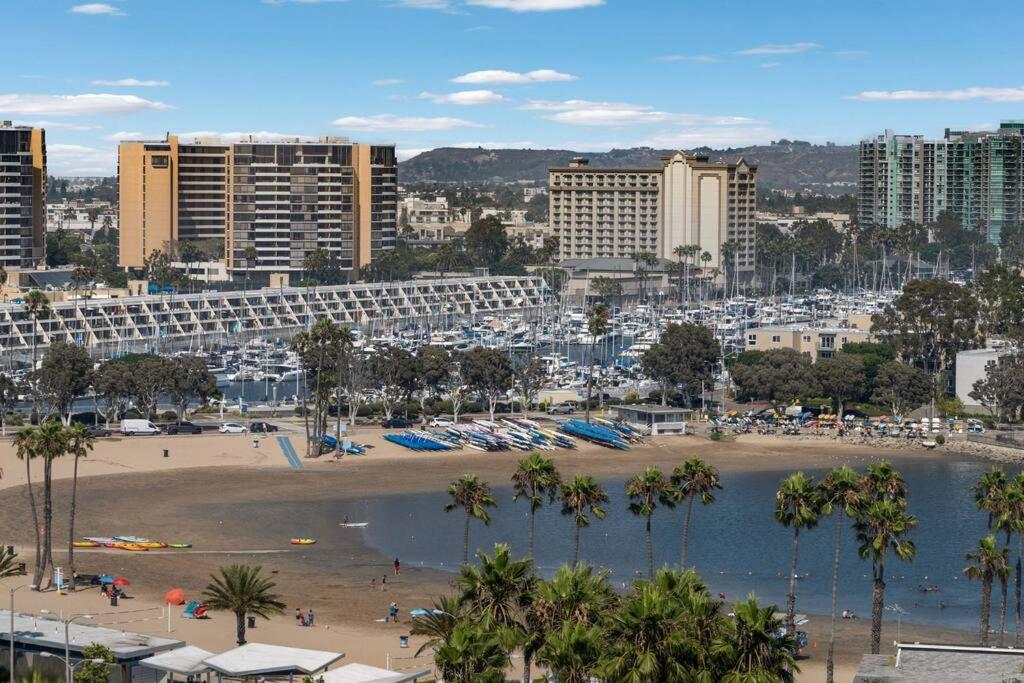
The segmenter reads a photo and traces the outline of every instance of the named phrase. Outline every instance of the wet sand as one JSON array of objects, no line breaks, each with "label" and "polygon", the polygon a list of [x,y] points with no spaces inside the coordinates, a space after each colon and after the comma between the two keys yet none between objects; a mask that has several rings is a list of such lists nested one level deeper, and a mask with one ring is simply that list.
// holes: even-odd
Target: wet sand
[{"label": "wet sand", "polygon": [[[133,611],[158,606],[163,593],[174,586],[197,598],[211,573],[223,564],[255,562],[274,574],[287,614],[260,624],[249,640],[344,651],[347,659],[383,667],[390,657],[410,657],[415,649],[399,650],[397,636],[408,633],[408,617],[400,624],[380,623],[391,601],[397,602],[404,615],[450,589],[451,574],[405,565],[401,576],[393,576],[390,559],[365,546],[359,531],[345,528],[314,546],[290,546],[289,538],[303,535],[303,521],[275,514],[280,501],[302,501],[309,517],[322,516],[328,500],[334,515],[347,514],[343,501],[352,500],[351,519],[358,520],[357,501],[369,497],[442,490],[452,478],[471,471],[496,485],[507,483],[521,454],[466,451],[438,454],[411,453],[382,440],[380,430],[367,430],[356,437],[375,446],[367,456],[347,458],[344,462],[304,461],[304,470],[291,471],[273,438],[254,450],[250,437],[213,435],[101,440],[92,455],[80,464],[76,536],[130,534],[194,544],[191,551],[133,553],[109,550],[76,551],[76,565],[81,573],[110,573],[130,577],[132,599],[110,609],[94,588],[72,596],[18,593],[19,609],[103,610],[98,623],[146,618],[121,628],[155,633],[167,629],[157,612]],[[882,454],[895,460],[948,457],[938,453],[900,451],[892,454],[831,442],[788,441],[775,437],[746,436],[735,442],[719,444],[695,437],[666,437],[624,453],[592,447],[550,453],[565,476],[583,472],[601,478],[629,474],[649,465],[670,469],[692,454],[701,456],[723,471],[782,470],[849,464],[859,467]],[[15,543],[23,558],[31,559],[30,521],[23,464],[15,458],[9,442],[0,442],[0,464],[6,473],[0,489],[0,537]],[[210,621],[179,621],[172,618],[178,636],[208,650],[221,651],[232,646],[234,624],[230,615],[214,614]],[[840,681],[849,681],[867,645],[869,624],[864,620],[840,621],[837,648]],[[822,680],[829,618],[813,616],[807,629],[813,644],[799,680]],[[903,640],[972,642],[972,636],[954,631],[903,624]],[[68,480],[55,481],[54,539],[66,539]],[[318,626],[306,629],[295,627],[294,608],[315,609]],[[427,659],[391,662],[394,668],[431,664]],[[71,462],[57,462],[56,477],[69,476]],[[891,643],[897,635],[887,622],[882,641]],[[66,563],[66,551],[55,551],[58,566]],[[455,522],[438,533],[461,533]],[[380,578],[387,575],[387,591],[379,590]],[[377,578],[378,590],[370,590],[370,578]],[[162,458],[162,449],[169,448],[172,457]]]}]

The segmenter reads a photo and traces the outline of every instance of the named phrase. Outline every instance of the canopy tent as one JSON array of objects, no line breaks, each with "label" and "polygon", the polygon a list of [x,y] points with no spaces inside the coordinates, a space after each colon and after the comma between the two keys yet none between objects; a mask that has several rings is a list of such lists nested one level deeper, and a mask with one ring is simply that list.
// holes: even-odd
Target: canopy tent
[{"label": "canopy tent", "polygon": [[400,673],[356,663],[352,663],[324,673],[322,677],[325,683],[411,683],[418,679],[427,677],[430,673],[430,669],[409,673]]},{"label": "canopy tent", "polygon": [[257,643],[250,643],[206,659],[205,664],[211,669],[225,676],[237,678],[255,676],[280,676],[298,674],[307,675],[323,670],[344,657],[344,653],[339,653]]},{"label": "canopy tent", "polygon": [[194,646],[187,646],[155,655],[139,662],[140,665],[168,673],[190,676],[209,672],[210,668],[204,661],[214,656],[212,653]]}]

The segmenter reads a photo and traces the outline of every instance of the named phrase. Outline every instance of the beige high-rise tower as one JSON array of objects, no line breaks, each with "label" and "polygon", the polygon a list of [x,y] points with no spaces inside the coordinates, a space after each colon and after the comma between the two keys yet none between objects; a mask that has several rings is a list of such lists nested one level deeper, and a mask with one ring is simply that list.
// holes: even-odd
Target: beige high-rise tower
[{"label": "beige high-rise tower", "polygon": [[0,121],[0,266],[6,271],[32,268],[42,261],[45,255],[46,195],[46,158],[45,131],[41,129],[14,125],[9,121]]}]

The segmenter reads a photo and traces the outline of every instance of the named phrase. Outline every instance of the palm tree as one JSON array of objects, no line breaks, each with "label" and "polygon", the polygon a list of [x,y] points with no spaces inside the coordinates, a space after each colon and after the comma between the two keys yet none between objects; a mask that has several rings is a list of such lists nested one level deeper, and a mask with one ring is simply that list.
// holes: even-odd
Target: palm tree
[{"label": "palm tree", "polygon": [[449,484],[448,493],[453,500],[444,507],[446,513],[460,508],[465,512],[464,529],[464,542],[463,563],[468,563],[469,535],[470,520],[474,518],[481,520],[485,525],[490,525],[490,517],[487,508],[496,506],[496,501],[487,482],[480,481],[476,475],[468,474]]},{"label": "palm tree", "polygon": [[538,452],[534,452],[527,458],[519,461],[517,469],[512,477],[515,493],[513,497],[514,501],[521,497],[526,498],[530,505],[528,535],[528,558],[533,559],[535,519],[536,512],[543,506],[545,496],[552,504],[557,498],[561,482],[560,476],[552,460],[541,456]]},{"label": "palm tree", "polygon": [[414,617],[412,621],[411,635],[426,636],[427,640],[416,651],[415,656],[418,657],[428,649],[434,649],[450,641],[454,629],[458,622],[467,615],[467,609],[458,597],[452,596],[443,596],[433,602],[433,609],[422,615]]},{"label": "palm tree", "polygon": [[1022,632],[1022,555],[1024,555],[1024,514],[1024,473],[1019,473],[1012,481],[1006,490],[1004,515],[1008,529],[1014,532],[1017,537],[1016,557],[1014,565],[1015,619],[1015,647],[1020,647],[1024,642],[1024,632]]},{"label": "palm tree", "polygon": [[245,618],[247,614],[269,619],[273,615],[283,614],[285,606],[272,591],[276,584],[269,578],[262,575],[260,566],[240,565],[220,566],[220,575],[211,575],[211,581],[202,592],[208,609],[233,612],[236,618],[236,642],[240,646],[245,644],[246,625]]},{"label": "palm tree", "polygon": [[595,350],[598,336],[607,334],[610,311],[606,305],[599,302],[592,307],[588,316],[588,331],[590,335],[590,355],[587,382],[586,422],[590,422]]},{"label": "palm tree", "polygon": [[497,635],[486,627],[463,619],[454,626],[449,640],[435,649],[435,665],[438,671],[439,679],[449,683],[505,683],[504,671],[509,664],[508,654]]},{"label": "palm tree", "polygon": [[23,574],[20,564],[15,562],[18,555],[13,552],[7,552],[6,548],[0,551],[0,579],[2,579]]},{"label": "palm tree", "polygon": [[556,677],[559,683],[588,683],[592,680],[604,649],[605,643],[601,629],[583,623],[563,622],[558,631],[551,633],[538,653],[537,661],[547,666]]},{"label": "palm tree", "polygon": [[812,529],[817,525],[821,512],[822,502],[815,488],[813,478],[805,476],[801,471],[783,479],[776,495],[775,518],[782,525],[793,530],[791,566],[787,599],[786,627],[789,634],[795,633],[795,598],[799,542],[799,533],[801,529]]},{"label": "palm tree", "polygon": [[674,468],[670,481],[679,494],[681,499],[687,499],[687,508],[683,526],[680,569],[685,570],[687,566],[687,552],[689,532],[694,500],[699,497],[704,506],[711,504],[715,501],[714,489],[722,490],[718,469],[695,457],[685,462],[683,466]]},{"label": "palm tree", "polygon": [[652,580],[654,576],[653,543],[651,525],[651,518],[659,504],[670,509],[676,506],[676,493],[670,482],[658,469],[650,467],[635,476],[626,484],[626,495],[631,501],[628,508],[631,513],[645,518],[648,576]]},{"label": "palm tree", "polygon": [[[987,512],[987,529],[1004,531],[1006,535],[1005,548],[1009,548],[1012,520],[1005,515],[1010,482],[1003,470],[994,466],[984,474],[972,488],[978,509]],[[1005,620],[1008,597],[1008,573],[997,576],[1000,580],[999,642],[1002,647],[1005,637]]]},{"label": "palm tree", "polygon": [[616,605],[617,597],[609,584],[607,570],[596,571],[588,563],[572,568],[561,566],[549,580],[542,580],[537,583],[530,610],[535,615],[540,628],[546,632],[555,632],[563,622],[583,623],[589,625],[598,625],[609,610]]},{"label": "palm tree", "polygon": [[838,588],[841,552],[841,539],[843,523],[847,516],[852,516],[859,501],[858,474],[851,468],[845,465],[832,470],[818,485],[818,492],[823,504],[822,515],[832,514],[835,519],[835,531],[832,585],[831,620],[829,644],[826,665],[826,683],[832,683],[834,679],[834,651]]},{"label": "palm tree", "polygon": [[35,563],[33,575],[34,579],[33,584],[39,588],[41,579],[40,565],[42,557],[42,544],[40,530],[39,516],[31,474],[31,460],[38,457],[38,429],[34,427],[29,427],[18,432],[14,439],[14,445],[17,457],[26,463],[26,478],[28,495],[33,518],[33,524],[35,544]]},{"label": "palm tree", "polygon": [[32,354],[32,370],[35,370],[37,353],[38,331],[39,320],[43,318],[48,318],[52,310],[49,300],[41,290],[32,290],[25,295],[23,307],[27,316],[33,319]]},{"label": "palm tree", "polygon": [[873,588],[872,599],[871,654],[879,654],[885,583],[885,566],[890,549],[899,560],[911,561],[917,552],[913,542],[905,538],[918,522],[916,517],[906,513],[906,498],[893,500],[885,499],[859,503],[855,515],[855,528],[859,544],[859,554],[862,559],[871,558]]},{"label": "palm tree", "polygon": [[572,515],[574,519],[574,534],[572,567],[576,569],[578,561],[581,528],[590,525],[588,510],[598,521],[605,518],[605,510],[601,505],[609,501],[608,495],[600,485],[589,475],[577,475],[567,484],[563,483],[561,488],[562,506],[561,513],[567,516]]},{"label": "palm tree", "polygon": [[989,646],[991,594],[992,583],[995,578],[1006,575],[1009,571],[1008,560],[1008,548],[998,548],[996,537],[991,534],[979,540],[976,551],[965,553],[965,559],[973,563],[963,569],[963,573],[970,579],[980,579],[982,583],[982,599],[980,617],[980,643],[983,648]]},{"label": "palm tree", "polygon": [[635,593],[625,600],[621,608],[611,613],[606,621],[604,654],[597,668],[598,679],[608,681],[640,682],[651,681],[673,683],[692,680],[694,658],[688,634],[682,628],[685,616],[680,603],[651,583],[640,583]]},{"label": "palm tree", "polygon": [[[32,510],[36,541],[36,561],[33,584],[40,588],[47,564],[52,564],[52,462],[67,452],[67,434],[65,428],[59,421],[49,420],[40,427],[23,429],[15,436],[15,446],[18,457],[26,462],[26,469],[30,506]],[[42,458],[44,465],[43,514],[41,523],[31,479],[31,461],[35,458]]]},{"label": "palm tree", "polygon": [[781,637],[777,635],[780,625],[779,620],[774,617],[774,610],[772,606],[761,608],[752,594],[745,602],[736,602],[733,611],[736,618],[727,622],[725,635],[713,648],[714,654],[726,662],[727,670],[720,678],[722,683],[749,683],[772,682],[789,683],[794,680],[793,673],[799,671],[794,655],[796,647],[794,634],[790,631]]},{"label": "palm tree", "polygon": [[95,438],[83,424],[76,423],[67,429],[67,453],[74,457],[72,490],[69,511],[68,564],[72,591],[76,589],[74,555],[75,522],[77,495],[77,484],[79,459],[87,456],[89,451],[93,450]]}]

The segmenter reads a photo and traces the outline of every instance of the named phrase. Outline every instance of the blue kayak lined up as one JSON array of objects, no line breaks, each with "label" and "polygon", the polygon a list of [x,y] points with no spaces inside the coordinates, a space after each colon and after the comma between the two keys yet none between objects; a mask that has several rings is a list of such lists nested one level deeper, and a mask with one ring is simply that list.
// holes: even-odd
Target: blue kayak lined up
[{"label": "blue kayak lined up", "polygon": [[625,450],[631,448],[620,432],[576,419],[558,422],[560,429],[568,434],[608,447]]}]

